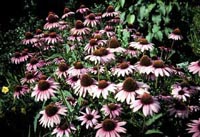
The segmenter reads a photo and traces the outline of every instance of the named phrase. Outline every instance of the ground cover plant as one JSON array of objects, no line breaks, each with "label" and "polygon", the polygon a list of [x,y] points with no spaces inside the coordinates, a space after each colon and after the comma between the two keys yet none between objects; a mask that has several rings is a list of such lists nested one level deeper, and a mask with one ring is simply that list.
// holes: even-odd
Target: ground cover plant
[{"label": "ground cover plant", "polygon": [[[109,5],[100,12],[81,4],[78,9],[73,10],[66,6],[63,10],[62,16],[58,16],[55,12],[50,11],[41,25],[33,31],[26,31],[21,38],[19,45],[11,55],[9,60],[12,65],[14,74],[8,74],[11,79],[7,79],[7,84],[2,87],[2,95],[0,116],[5,117],[9,114],[5,111],[9,109],[16,113],[20,112],[19,120],[23,119],[27,114],[31,118],[31,123],[24,123],[26,131],[20,133],[21,136],[28,136],[85,137],[133,137],[154,136],[165,137],[200,137],[199,101],[200,79],[200,62],[198,56],[188,56],[180,49],[185,47],[182,41],[186,39],[183,31],[177,26],[173,28],[167,27],[167,32],[159,27],[161,22],[157,23],[156,16],[151,28],[147,31],[140,29],[144,26],[135,27],[132,15],[127,15],[126,22],[121,17],[121,12],[113,5]],[[7,121],[13,124],[12,119]],[[122,7],[125,5],[120,0]],[[157,3],[161,5],[162,1]]]}]

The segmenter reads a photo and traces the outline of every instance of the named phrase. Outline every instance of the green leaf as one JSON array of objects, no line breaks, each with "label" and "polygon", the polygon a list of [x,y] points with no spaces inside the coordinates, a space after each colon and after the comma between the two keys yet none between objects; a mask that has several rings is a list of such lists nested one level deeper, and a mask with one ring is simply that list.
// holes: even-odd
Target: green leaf
[{"label": "green leaf", "polygon": [[145,125],[148,126],[152,125],[155,121],[162,117],[164,115],[161,113],[156,115],[155,115],[148,120],[146,121]]},{"label": "green leaf", "polygon": [[139,17],[141,20],[145,17],[145,13],[146,7],[145,6],[141,6],[139,10]]},{"label": "green leaf", "polygon": [[159,31],[155,33],[155,38],[160,41],[162,41],[163,37],[163,33],[160,31]]},{"label": "green leaf", "polygon": [[153,4],[149,4],[147,8],[149,13],[150,12],[151,12],[156,5],[155,3]]},{"label": "green leaf", "polygon": [[161,21],[161,15],[154,15],[153,17],[152,15],[152,20],[155,24],[159,25]]},{"label": "green leaf", "polygon": [[160,26],[154,24],[152,30],[153,33],[155,33],[159,31],[160,30]]},{"label": "green leaf", "polygon": [[126,12],[122,12],[120,15],[120,19],[123,20],[125,20],[125,16]]},{"label": "green leaf", "polygon": [[135,15],[133,13],[132,15],[128,14],[126,21],[130,24],[133,24],[135,20]]},{"label": "green leaf", "polygon": [[125,2],[125,0],[120,0],[119,3],[120,1],[120,5],[123,9]]},{"label": "green leaf", "polygon": [[148,130],[144,133],[147,135],[152,134],[162,134],[164,133],[157,129],[150,129],[152,130]]}]

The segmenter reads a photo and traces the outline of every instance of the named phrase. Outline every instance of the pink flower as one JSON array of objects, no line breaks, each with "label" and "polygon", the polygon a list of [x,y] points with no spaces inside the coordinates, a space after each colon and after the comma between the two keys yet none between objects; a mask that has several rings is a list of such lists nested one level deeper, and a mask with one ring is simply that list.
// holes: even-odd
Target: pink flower
[{"label": "pink flower", "polygon": [[108,6],[105,13],[102,14],[103,19],[104,18],[107,17],[111,17],[111,18],[119,15],[119,12],[114,10],[114,7],[112,6]]},{"label": "pink flower", "polygon": [[26,32],[25,35],[25,39],[22,40],[22,44],[27,45],[36,43],[38,40],[39,39],[35,38],[31,32]]},{"label": "pink flower", "polygon": [[79,9],[76,10],[76,13],[86,14],[90,11],[89,8],[88,8],[84,5],[82,4]]},{"label": "pink flower", "polygon": [[68,8],[64,8],[63,15],[62,14],[62,19],[68,18],[74,16],[76,14],[73,12]]},{"label": "pink flower", "polygon": [[200,61],[194,61],[196,62],[191,62],[189,66],[188,67],[189,72],[192,72],[194,74],[198,74],[200,77]]},{"label": "pink flower", "polygon": [[154,47],[153,46],[154,44],[153,43],[149,43],[145,38],[140,38],[139,37],[138,42],[131,42],[130,45],[131,46],[136,49],[140,50],[142,52],[148,51],[152,51]]},{"label": "pink flower", "polygon": [[94,110],[91,110],[91,109],[87,107],[86,109],[86,113],[82,112],[79,113],[83,114],[83,116],[79,116],[78,119],[79,121],[83,121],[81,123],[81,125],[85,125],[84,124],[86,125],[86,129],[90,128],[88,127],[92,128],[97,124],[98,120],[96,119],[100,118],[100,115],[98,115],[98,111]]},{"label": "pink flower", "polygon": [[19,85],[15,86],[13,97],[14,95],[14,98],[20,99],[19,98],[21,97],[19,96],[23,96],[30,91],[30,90],[27,85],[22,85],[24,86]]},{"label": "pink flower", "polygon": [[200,137],[200,118],[197,120],[192,120],[191,123],[189,123],[187,124],[188,128],[187,127],[188,133],[193,133],[192,137]]},{"label": "pink flower", "polygon": [[174,29],[172,33],[168,35],[170,36],[168,37],[169,39],[178,40],[182,40],[183,39],[183,35],[182,37],[181,32],[179,28],[175,28],[177,29]]},{"label": "pink flower", "polygon": [[119,42],[116,37],[112,37],[111,39],[107,41],[107,46],[108,48],[107,49],[112,53],[124,53],[126,50],[122,47],[121,46]]},{"label": "pink flower", "polygon": [[58,67],[55,72],[58,77],[59,78],[63,78],[61,77],[67,78],[68,74],[67,69],[68,71],[68,66],[65,62],[61,62],[58,66]]},{"label": "pink flower", "polygon": [[161,76],[162,77],[166,76],[169,77],[172,72],[173,74],[173,70],[165,65],[163,61],[158,59],[158,60],[153,61],[153,74],[157,77]]},{"label": "pink flower", "polygon": [[58,28],[59,26],[59,24],[58,19],[59,19],[57,15],[53,13],[50,13],[47,18],[47,23],[44,25],[44,29],[50,30],[54,28]]},{"label": "pink flower", "polygon": [[87,73],[88,71],[88,69],[84,67],[84,65],[79,61],[75,62],[73,65],[75,66],[70,67],[67,72],[69,72],[67,73],[71,76],[76,76],[80,77],[82,75]]},{"label": "pink flower", "polygon": [[96,15],[93,13],[91,13],[84,18],[86,18],[84,22],[83,23],[84,25],[90,27],[94,27],[98,25],[99,24],[100,24],[99,20],[96,19]]},{"label": "pink flower", "polygon": [[123,126],[127,123],[123,121],[121,122],[116,121],[112,119],[106,119],[99,124],[95,126],[95,129],[98,129],[96,133],[96,136],[94,137],[120,137],[119,133],[120,134],[121,133],[126,133],[126,129],[121,126]]},{"label": "pink flower", "polygon": [[90,30],[91,32],[90,28],[84,26],[83,22],[81,20],[77,20],[75,24],[75,27],[70,30],[71,34],[74,35],[82,36],[83,35],[89,34]]},{"label": "pink flower", "polygon": [[173,97],[179,100],[186,101],[188,100],[186,99],[190,97],[189,90],[187,87],[176,86],[172,86],[172,93],[171,93]]},{"label": "pink flower", "polygon": [[103,106],[101,110],[101,112],[102,110],[105,116],[109,116],[111,118],[115,118],[119,116],[120,116],[121,112],[122,114],[122,109],[121,104],[117,104],[112,103],[105,105],[103,105]]}]

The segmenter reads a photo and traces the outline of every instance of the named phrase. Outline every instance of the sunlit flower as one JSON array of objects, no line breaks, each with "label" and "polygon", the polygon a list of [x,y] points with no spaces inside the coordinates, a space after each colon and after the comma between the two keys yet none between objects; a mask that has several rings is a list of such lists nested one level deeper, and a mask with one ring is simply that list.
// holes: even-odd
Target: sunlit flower
[{"label": "sunlit flower", "polygon": [[59,43],[63,42],[63,40],[61,36],[55,32],[50,32],[49,35],[45,40],[46,43],[48,44],[52,44]]},{"label": "sunlit flower", "polygon": [[109,118],[115,118],[119,116],[120,116],[121,112],[122,114],[122,109],[121,104],[109,103],[111,104],[103,105],[102,109],[101,107],[101,112],[102,110],[105,116],[109,116]]},{"label": "sunlit flower", "polygon": [[113,6],[108,6],[105,13],[102,14],[102,15],[103,18],[108,17],[112,17],[110,18],[117,16],[119,16],[119,12],[117,10],[116,12]]},{"label": "sunlit flower", "polygon": [[153,63],[153,75],[154,73],[156,77],[160,77],[158,76],[164,77],[165,76],[169,77],[171,75],[169,74],[173,72],[170,68],[165,65],[163,61],[158,59],[159,60],[154,60]]},{"label": "sunlit flower", "polygon": [[19,85],[15,86],[15,87],[13,96],[15,96],[13,97],[18,99],[22,96],[23,96],[30,91],[27,85],[22,85],[24,86]]},{"label": "sunlit flower", "polygon": [[135,112],[142,108],[142,109],[144,116],[153,115],[153,114],[158,112],[160,108],[160,104],[155,97],[151,96],[149,93],[144,90],[145,91],[139,92],[139,96],[137,97],[140,98],[136,100],[131,103],[130,108],[134,109],[133,110],[133,112]]},{"label": "sunlit flower", "polygon": [[77,20],[75,24],[75,27],[70,30],[71,34],[74,35],[82,35],[89,34],[90,30],[91,32],[90,28],[84,26],[83,22],[81,20]]},{"label": "sunlit flower", "polygon": [[96,19],[96,15],[93,13],[91,13],[84,18],[86,18],[84,22],[83,23],[84,25],[90,27],[94,27],[98,25],[100,23],[99,20]]},{"label": "sunlit flower", "polygon": [[5,86],[3,86],[1,92],[5,94],[9,92],[9,88]]},{"label": "sunlit flower", "polygon": [[67,109],[67,108],[58,103],[50,103],[50,104],[46,106],[44,110],[40,111],[39,114],[43,116],[39,119],[40,124],[45,128],[48,127],[48,128],[53,127],[56,125],[60,124],[61,122],[61,115],[64,116],[66,115]]},{"label": "sunlit flower", "polygon": [[92,55],[89,55],[85,57],[85,61],[86,60],[88,59],[96,64],[105,64],[110,62],[114,60],[115,60],[115,55],[107,50],[106,48],[102,47],[100,48],[95,50]]},{"label": "sunlit flower", "polygon": [[128,76],[132,74],[133,74],[133,73],[135,69],[135,67],[128,62],[123,62],[118,64],[116,65],[118,66],[111,68],[111,70],[112,74],[117,76],[118,77],[122,76],[123,77]]},{"label": "sunlit flower", "polygon": [[59,27],[59,23],[58,20],[59,20],[58,16],[52,13],[50,13],[47,18],[47,22],[44,26],[44,29],[51,30],[49,29],[58,28]]},{"label": "sunlit flower", "polygon": [[29,72],[30,71],[34,70],[35,71],[39,68],[43,66],[44,66],[44,62],[41,60],[36,59],[38,58],[32,57],[29,62],[30,63],[26,64],[26,68]]},{"label": "sunlit flower", "polygon": [[63,136],[67,137],[70,137],[70,134],[74,134],[71,132],[76,131],[76,129],[73,124],[69,124],[66,120],[61,120],[60,124],[58,125],[54,128],[52,133],[50,134],[55,135],[57,136],[55,137],[65,137]]},{"label": "sunlit flower", "polygon": [[70,76],[66,79],[66,83],[72,87],[74,87],[76,83],[79,79],[78,76]]},{"label": "sunlit flower", "polygon": [[153,43],[149,43],[145,38],[142,38],[138,39],[138,42],[131,42],[130,45],[131,46],[135,48],[136,49],[140,50],[142,52],[148,51],[152,51],[154,47],[153,46],[154,44]]},{"label": "sunlit flower", "polygon": [[85,45],[87,46],[84,47],[84,51],[89,54],[92,54],[94,51],[95,50],[98,48],[97,40],[92,38],[93,39],[90,39],[89,43]]},{"label": "sunlit flower", "polygon": [[90,68],[88,68],[88,72],[93,74],[97,74],[100,73],[101,74],[105,72],[105,68],[101,65],[97,66],[94,66]]},{"label": "sunlit flower", "polygon": [[109,48],[107,48],[110,52],[115,53],[122,53],[126,51],[123,47],[122,48],[118,40],[116,39],[118,38],[112,37],[111,39],[107,41],[107,47]]},{"label": "sunlit flower", "polygon": [[191,62],[188,67],[189,72],[192,72],[192,74],[198,74],[200,77],[200,59],[199,61]]},{"label": "sunlit flower", "polygon": [[189,90],[187,87],[183,87],[183,88],[180,86],[172,86],[172,93],[171,93],[173,97],[179,100],[186,101],[188,100],[186,99],[190,97]]},{"label": "sunlit flower", "polygon": [[93,90],[95,89],[96,85],[95,86],[96,81],[89,76],[88,74],[83,74],[85,75],[82,75],[80,79],[76,82],[74,87],[72,87],[74,90],[75,94],[81,96],[81,97],[85,97],[88,92],[92,97]]},{"label": "sunlit flower", "polygon": [[77,119],[80,121],[82,121],[81,124],[82,125],[86,124],[84,125],[86,125],[86,129],[91,128],[93,128],[98,122],[98,120],[96,119],[100,118],[100,115],[98,115],[98,111],[94,110],[89,109],[91,108],[86,107],[86,113],[82,112],[79,112],[83,115],[81,117],[80,115]]},{"label": "sunlit flower", "polygon": [[188,133],[193,133],[192,137],[199,137],[200,135],[200,118],[197,120],[192,120],[190,121],[192,122],[187,124],[188,128],[187,127]]},{"label": "sunlit flower", "polygon": [[80,8],[76,10],[76,13],[86,14],[90,11],[89,8],[88,8],[84,5],[83,4],[79,7]]},{"label": "sunlit flower", "polygon": [[126,49],[125,54],[131,55],[129,56],[133,57],[137,57],[138,55],[138,51],[134,48],[130,46]]},{"label": "sunlit flower", "polygon": [[22,40],[22,44],[27,45],[36,43],[38,40],[39,39],[35,38],[33,34],[31,33],[33,32],[26,32],[25,35],[25,39]]},{"label": "sunlit flower", "polygon": [[95,129],[98,129],[96,133],[96,136],[94,137],[120,137],[120,133],[126,133],[126,129],[121,126],[123,126],[127,123],[123,121],[121,122],[111,119],[106,119],[99,124],[95,126]]},{"label": "sunlit flower", "polygon": [[68,8],[64,8],[63,15],[62,14],[62,19],[68,18],[74,16],[76,14],[73,12]]},{"label": "sunlit flower", "polygon": [[129,77],[125,79],[123,83],[120,83],[116,86],[118,86],[118,91],[116,95],[115,94],[115,98],[119,101],[124,102],[126,99],[126,103],[129,104],[134,101],[135,101],[136,92],[137,90],[137,92],[141,90],[148,89],[149,87],[148,85],[142,82],[135,81],[133,78]]},{"label": "sunlit flower", "polygon": [[171,34],[169,34],[169,39],[178,40],[182,40],[183,39],[183,35],[182,37],[181,32],[179,28],[177,28],[173,30]]},{"label": "sunlit flower", "polygon": [[59,78],[63,78],[61,77],[67,78],[68,74],[67,69],[68,71],[69,66],[64,62],[61,62],[58,66],[58,67],[55,72],[55,73],[58,77]]},{"label": "sunlit flower", "polygon": [[36,98],[34,99],[37,101],[45,101],[53,96],[55,96],[54,94],[58,91],[56,91],[59,87],[59,83],[55,82],[54,80],[49,78],[49,79],[44,80],[44,79],[39,80],[38,84],[36,84],[36,85],[33,89],[33,91],[31,95],[31,96]]},{"label": "sunlit flower", "polygon": [[146,55],[143,55],[140,59],[140,61],[135,64],[135,66],[139,72],[141,74],[145,74],[149,75],[149,74],[154,72],[154,69],[152,65],[153,64],[151,59]]},{"label": "sunlit flower", "polygon": [[107,97],[109,94],[109,92],[115,93],[117,90],[117,89],[116,85],[108,81],[104,80],[100,80],[98,83],[98,84],[95,88],[93,92],[93,98],[98,97],[96,98],[100,98],[101,93],[103,97],[105,99],[107,99]]},{"label": "sunlit flower", "polygon": [[78,77],[83,74],[86,74],[88,71],[88,69],[84,67],[84,65],[80,62],[78,61],[74,63],[73,66],[68,69],[68,74],[72,76],[78,76]]}]

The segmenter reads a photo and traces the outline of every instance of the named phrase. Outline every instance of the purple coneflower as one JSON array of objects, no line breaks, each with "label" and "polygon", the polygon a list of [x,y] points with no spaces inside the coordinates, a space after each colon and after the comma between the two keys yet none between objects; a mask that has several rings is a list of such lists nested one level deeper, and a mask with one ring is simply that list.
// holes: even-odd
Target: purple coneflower
[{"label": "purple coneflower", "polygon": [[200,60],[193,62],[191,62],[188,67],[189,72],[192,72],[194,74],[198,74],[200,77]]},{"label": "purple coneflower", "polygon": [[37,42],[38,40],[39,39],[35,38],[33,34],[31,33],[33,32],[26,32],[25,35],[25,39],[22,40],[22,44],[26,45],[31,44],[33,44]]},{"label": "purple coneflower", "polygon": [[76,10],[76,13],[86,14],[90,11],[89,8],[88,8],[84,5],[83,4],[79,7],[80,8]]},{"label": "purple coneflower", "polygon": [[188,128],[187,127],[188,133],[193,133],[192,137],[199,137],[200,135],[200,118],[197,120],[192,120],[190,121],[192,122],[187,124]]},{"label": "purple coneflower", "polygon": [[52,44],[59,43],[63,42],[63,40],[61,36],[55,32],[50,32],[49,35],[45,40],[46,43],[48,44]]},{"label": "purple coneflower", "polygon": [[88,59],[96,64],[105,64],[110,62],[114,60],[115,60],[115,55],[106,49],[107,48],[102,47],[100,48],[95,50],[92,55],[89,55],[85,57],[85,61],[86,60]]},{"label": "purple coneflower", "polygon": [[84,65],[79,61],[78,61],[74,63],[73,66],[68,69],[68,74],[72,76],[76,76],[80,77],[80,75],[86,74],[88,71],[88,69],[84,67]]},{"label": "purple coneflower", "polygon": [[85,45],[87,46],[84,47],[84,51],[88,53],[88,54],[92,54],[94,51],[95,50],[98,48],[97,40],[93,38],[91,39],[90,39],[89,43]]},{"label": "purple coneflower", "polygon": [[119,12],[117,10],[116,12],[113,6],[108,6],[105,13],[102,14],[103,19],[104,18],[107,17],[112,18],[116,16],[119,16]]},{"label": "purple coneflower", "polygon": [[124,102],[126,99],[126,103],[129,104],[134,101],[135,101],[136,91],[145,90],[143,89],[149,88],[149,86],[142,82],[135,81],[133,78],[129,77],[127,77],[124,81],[123,83],[119,83],[118,86],[118,92],[115,96],[115,98],[119,101]]},{"label": "purple coneflower", "polygon": [[20,52],[15,52],[13,57],[11,58],[11,62],[15,64],[19,64],[23,61],[22,60]]},{"label": "purple coneflower", "polygon": [[76,129],[73,124],[67,124],[69,123],[65,120],[61,120],[60,124],[58,125],[54,128],[52,133],[50,134],[55,135],[57,136],[55,137],[61,137],[65,136],[66,137],[70,137],[70,133],[71,135],[73,131],[76,131]]},{"label": "purple coneflower", "polygon": [[34,99],[37,101],[45,101],[50,98],[52,97],[50,96],[56,96],[53,94],[57,92],[56,91],[59,87],[59,83],[55,82],[54,80],[49,78],[50,79],[43,80],[45,79],[40,79],[38,83],[33,89],[33,91],[31,95],[31,96],[36,98]]},{"label": "purple coneflower", "polygon": [[94,137],[120,137],[120,133],[126,133],[126,129],[121,126],[123,126],[127,123],[123,121],[121,122],[119,122],[115,120],[111,119],[106,119],[99,124],[95,126],[95,129],[98,129],[97,133],[96,131],[96,136]]},{"label": "purple coneflower", "polygon": [[179,100],[186,101],[187,101],[187,98],[190,97],[189,90],[187,87],[175,86],[172,85],[172,93],[171,93],[173,97]]},{"label": "purple coneflower", "polygon": [[94,27],[98,25],[99,24],[100,24],[99,20],[96,19],[96,15],[93,13],[91,13],[84,18],[86,18],[84,22],[83,23],[84,25],[90,27]]},{"label": "purple coneflower", "polygon": [[101,107],[101,112],[102,110],[105,116],[109,116],[109,118],[115,118],[119,116],[120,116],[121,112],[122,114],[122,109],[121,104],[109,103],[111,104],[103,105],[102,109]]},{"label": "purple coneflower", "polygon": [[171,69],[165,65],[163,61],[158,59],[159,60],[154,60],[153,63],[153,74],[157,77],[161,76],[162,77],[166,76],[168,77],[171,75],[169,74],[173,72],[172,69]]},{"label": "purple coneflower", "polygon": [[72,87],[74,90],[75,94],[81,96],[81,97],[85,97],[88,92],[92,97],[93,90],[97,88],[95,88],[96,86],[96,81],[89,76],[88,74],[85,74],[81,76],[81,78],[76,82],[74,87]]},{"label": "purple coneflower", "polygon": [[135,41],[136,41],[141,38],[143,38],[142,34],[141,33],[137,31],[138,32],[136,32],[131,35]]},{"label": "purple coneflower", "polygon": [[64,8],[63,15],[62,14],[62,19],[68,18],[74,16],[76,14],[73,12],[68,8]]},{"label": "purple coneflower", "polygon": [[44,34],[42,30],[40,29],[36,29],[34,37],[38,38],[42,38]]},{"label": "purple coneflower", "polygon": [[32,53],[28,53],[28,49],[24,49],[21,54],[21,58],[20,56],[22,62],[23,62],[27,61],[29,57],[32,57]]},{"label": "purple coneflower", "polygon": [[125,54],[131,55],[129,56],[133,57],[137,57],[138,55],[138,51],[134,48],[130,46],[126,49]]},{"label": "purple coneflower", "polygon": [[76,83],[79,79],[78,76],[70,76],[66,79],[66,83],[72,87],[74,87]]},{"label": "purple coneflower", "polygon": [[169,34],[169,39],[178,40],[182,40],[183,39],[183,35],[182,37],[181,32],[179,28],[177,28],[173,30],[171,34]]},{"label": "purple coneflower", "polygon": [[128,76],[132,74],[133,74],[133,73],[135,69],[135,67],[128,62],[123,62],[118,64],[116,65],[118,66],[111,68],[111,70],[112,74],[117,76],[118,77],[122,76],[123,77]]},{"label": "purple coneflower", "polygon": [[72,42],[76,41],[80,41],[79,42],[84,39],[83,38],[81,35],[73,34],[75,35],[70,35],[67,39],[70,41],[74,41]]},{"label": "purple coneflower", "polygon": [[88,72],[92,74],[96,74],[95,75],[99,73],[101,74],[105,72],[105,68],[101,65],[97,66],[94,66],[88,69],[90,70]]},{"label": "purple coneflower", "polygon": [[14,98],[15,98],[19,99],[21,95],[22,96],[23,96],[30,91],[27,85],[22,85],[24,86],[18,85],[16,87],[15,85],[14,91],[14,95],[13,93]]},{"label": "purple coneflower", "polygon": [[61,62],[58,66],[58,67],[55,72],[55,73],[58,77],[59,78],[63,78],[61,77],[67,78],[68,74],[67,70],[68,70],[69,67],[68,66],[65,62]]},{"label": "purple coneflower", "polygon": [[102,46],[106,45],[107,41],[108,40],[103,40],[102,38],[102,34],[100,33],[96,34],[94,34],[94,39],[96,39],[97,45]]},{"label": "purple coneflower", "polygon": [[136,49],[140,50],[142,52],[148,51],[152,51],[154,47],[152,46],[155,44],[151,43],[150,43],[146,40],[148,39],[142,38],[140,38],[139,37],[138,42],[131,42],[130,45],[131,46],[135,48]]},{"label": "purple coneflower", "polygon": [[80,35],[78,36],[83,35],[89,34],[90,30],[91,32],[90,28],[84,26],[83,22],[81,20],[77,20],[75,24],[75,27],[70,30],[71,34],[74,35]]},{"label": "purple coneflower", "polygon": [[58,20],[59,20],[58,16],[52,13],[50,13],[47,18],[47,22],[44,26],[44,29],[51,30],[49,29],[58,28],[59,27],[59,23]]},{"label": "purple coneflower", "polygon": [[121,53],[125,52],[125,49],[121,47],[119,41],[118,42],[117,38],[113,37],[111,39],[107,41],[107,47],[109,48],[107,48],[110,52],[115,53]]},{"label": "purple coneflower", "polygon": [[115,28],[111,26],[105,26],[104,30],[100,30],[100,33],[104,34],[105,33],[106,34],[108,38],[112,37],[116,35],[115,32]]},{"label": "purple coneflower", "polygon": [[67,108],[63,106],[59,103],[51,103],[45,107],[45,109],[39,112],[42,116],[39,121],[42,126],[46,128],[47,127],[49,128],[54,126],[55,125],[56,125],[60,124],[61,120],[60,114],[61,115],[65,116],[67,111]]},{"label": "purple coneflower", "polygon": [[32,83],[36,82],[36,81],[38,78],[38,72],[36,71],[28,71],[26,72],[25,73],[25,77],[21,79],[21,83],[23,84],[26,83]]},{"label": "purple coneflower", "polygon": [[145,116],[151,115],[152,117],[153,113],[157,113],[158,112],[160,108],[160,104],[157,100],[156,98],[152,97],[149,93],[144,90],[143,92],[140,92],[138,97],[139,99],[132,102],[132,105],[131,103],[130,108],[134,109],[133,110],[133,112],[135,112],[142,108],[144,116],[147,117]]},{"label": "purple coneflower", "polygon": [[115,93],[117,90],[117,89],[116,85],[108,81],[104,80],[100,80],[98,83],[97,87],[94,89],[93,94],[93,98],[97,97],[98,99],[102,93],[103,98],[106,99],[107,99],[107,97],[109,94],[109,92]]},{"label": "purple coneflower", "polygon": [[63,31],[64,30],[68,28],[68,26],[67,22],[63,21],[59,21],[59,28],[58,29]]},{"label": "purple coneflower", "polygon": [[30,63],[26,64],[26,68],[29,72],[30,71],[34,70],[35,71],[39,68],[43,66],[44,66],[44,62],[41,60],[36,59],[38,58],[32,57],[29,62]]},{"label": "purple coneflower", "polygon": [[79,115],[78,120],[83,122],[81,122],[81,125],[85,125],[84,124],[86,125],[86,129],[90,128],[88,127],[93,128],[98,122],[98,120],[96,119],[100,118],[100,115],[98,115],[98,111],[94,110],[89,109],[91,108],[86,107],[86,113],[82,112],[79,112],[83,115],[81,116],[80,117]]}]

